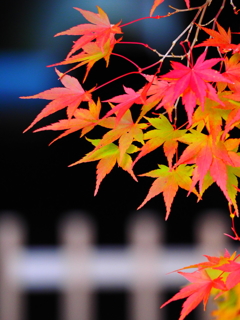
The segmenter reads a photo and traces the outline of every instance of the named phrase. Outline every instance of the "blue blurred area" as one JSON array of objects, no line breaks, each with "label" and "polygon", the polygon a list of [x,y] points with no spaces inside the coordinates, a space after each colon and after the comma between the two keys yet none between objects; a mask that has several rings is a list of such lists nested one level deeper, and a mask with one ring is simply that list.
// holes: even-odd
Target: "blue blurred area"
[{"label": "blue blurred area", "polygon": [[[122,24],[148,15],[153,2],[152,0],[138,1],[140,0],[133,0],[129,1],[125,0],[118,1],[104,0],[100,0],[80,1],[72,0],[70,1],[44,1],[31,3],[28,8],[29,12],[24,12],[25,19],[23,24],[18,24],[20,29],[13,33],[12,43],[19,43],[21,47],[14,50],[5,47],[0,52],[1,72],[0,85],[1,109],[8,105],[12,104],[16,105],[19,101],[18,97],[36,94],[58,84],[56,76],[52,68],[44,68],[48,65],[57,62],[62,61],[65,57],[76,37],[71,37],[64,36],[53,38],[54,34],[67,29],[75,25],[88,22],[80,13],[73,9],[73,7],[79,7],[86,10],[97,12],[96,5],[100,6],[108,15],[111,22],[116,23],[122,19]],[[136,41],[146,43],[163,53],[167,50],[175,36],[182,29],[180,17],[175,15],[173,24],[171,19],[163,19],[159,20],[151,19],[143,20],[122,28],[125,33],[123,41]],[[167,4],[164,3],[156,9],[156,14],[162,15],[168,12]],[[162,35],[161,29],[167,30],[168,36]],[[136,50],[136,46],[130,45],[128,50]],[[177,5],[177,0],[175,0],[171,5]]]},{"label": "blue blurred area", "polygon": [[0,79],[1,110],[6,104],[18,103],[19,96],[24,96],[36,94],[53,86],[57,83],[57,78],[52,68],[45,68],[46,65],[51,63],[51,53],[44,51],[6,51],[0,52],[0,56],[2,77]]}]

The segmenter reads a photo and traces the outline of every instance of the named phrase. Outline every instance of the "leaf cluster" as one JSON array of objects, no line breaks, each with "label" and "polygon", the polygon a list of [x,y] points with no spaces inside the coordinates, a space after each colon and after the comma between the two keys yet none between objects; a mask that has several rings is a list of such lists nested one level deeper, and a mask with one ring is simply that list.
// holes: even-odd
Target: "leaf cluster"
[{"label": "leaf cluster", "polygon": [[[240,175],[240,158],[239,147],[240,139],[236,134],[240,128],[240,43],[232,43],[232,34],[237,33],[230,29],[226,30],[218,23],[218,18],[224,8],[227,0],[222,0],[219,10],[213,19],[203,23],[206,11],[216,1],[205,0],[201,6],[192,7],[189,0],[184,0],[187,8],[181,9],[170,7],[171,11],[163,16],[153,16],[155,10],[165,0],[155,0],[149,16],[124,24],[119,23],[111,24],[107,14],[98,6],[98,14],[78,8],[74,8],[90,23],[81,24],[59,33],[55,36],[65,35],[80,36],[74,43],[65,60],[50,66],[60,67],[63,65],[76,64],[64,74],[55,68],[58,78],[63,85],[22,99],[45,99],[50,101],[37,116],[25,131],[29,130],[44,118],[58,111],[66,108],[66,118],[34,131],[54,130],[62,132],[53,142],[79,130],[81,138],[85,137],[92,147],[91,151],[70,166],[86,162],[97,161],[97,173],[95,195],[98,191],[100,184],[116,165],[128,173],[137,182],[137,176],[149,177],[154,179],[145,198],[138,208],[142,207],[152,198],[162,193],[166,207],[166,220],[169,216],[173,201],[179,188],[186,190],[187,194],[194,193],[198,202],[202,199],[205,191],[214,183],[218,186],[227,200],[231,218],[240,215],[236,198],[239,191],[238,182]],[[220,296],[219,309],[213,314],[218,319],[236,319],[240,278],[238,258],[226,252],[222,258],[207,257],[208,262],[195,265],[198,270],[190,274],[177,271],[193,284],[184,288],[164,305],[174,300],[187,297],[179,320],[184,319],[187,314],[203,300],[205,306],[210,295],[217,290],[217,297]],[[167,51],[162,54],[144,43],[124,42],[124,29],[128,24],[139,22],[143,19],[161,19],[188,11],[195,12],[193,20],[178,36]],[[84,83],[95,63],[104,58],[108,68],[112,54],[128,61],[136,70],[122,75],[103,84],[89,89],[84,89]],[[130,44],[140,45],[154,52],[157,58],[155,63],[143,68],[125,56],[115,53],[116,46]],[[144,85],[137,90],[123,85],[122,94],[103,100],[93,98],[93,93],[100,91],[102,87],[114,85],[114,81],[135,74],[144,79]],[[163,150],[165,162],[156,159],[156,169],[148,172],[136,175],[135,164],[157,149]],[[72,70],[86,65],[86,74],[81,82],[69,74]],[[104,134],[93,139],[85,136],[97,127],[104,127]],[[166,59],[170,59],[171,69],[166,73],[160,71]],[[173,54],[176,43],[181,44],[183,53],[181,56]],[[209,58],[208,47],[215,48],[215,57]],[[201,31],[207,38],[198,44],[198,36]],[[228,0],[236,15],[239,11],[232,1]],[[232,229],[236,240],[240,239],[233,224]],[[181,122],[183,117],[178,114],[184,114],[186,121]],[[199,48],[203,48],[201,53],[197,55]],[[232,307],[225,310],[229,303]],[[133,106],[137,114],[133,115]],[[148,69],[155,70],[149,73]]]}]

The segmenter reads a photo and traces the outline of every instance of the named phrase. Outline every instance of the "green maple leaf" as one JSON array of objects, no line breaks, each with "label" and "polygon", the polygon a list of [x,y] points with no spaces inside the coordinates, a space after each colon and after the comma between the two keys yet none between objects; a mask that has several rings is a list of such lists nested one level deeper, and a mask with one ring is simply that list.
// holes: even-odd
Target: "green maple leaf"
[{"label": "green maple leaf", "polygon": [[[116,164],[129,173],[133,178],[133,179],[137,181],[137,179],[132,170],[132,160],[130,154],[139,151],[137,147],[131,144],[127,150],[126,150],[125,154],[120,157],[120,151],[118,146],[113,143],[109,144],[104,146],[100,148],[96,148],[84,156],[83,158],[72,164],[70,166],[86,162],[90,162],[100,160],[97,165],[97,174],[96,187],[94,193],[95,196],[98,191],[100,184],[107,174],[110,173],[113,168]],[[97,147],[101,140],[102,139],[86,139],[89,141],[95,146]]]},{"label": "green maple leaf", "polygon": [[162,145],[170,167],[172,166],[172,160],[175,153],[178,147],[178,139],[186,133],[186,130],[181,130],[175,129],[169,121],[165,116],[161,114],[158,118],[151,118],[145,117],[148,121],[155,129],[151,130],[144,134],[144,140],[148,140],[142,147],[140,152],[137,157],[134,161],[133,165],[141,158],[147,154],[151,152]]},{"label": "green maple leaf", "polygon": [[[217,136],[222,129],[223,123],[223,119],[226,120],[230,112],[229,108],[225,108],[217,102],[210,99],[206,98],[204,109],[200,106],[195,110],[192,120],[192,128],[197,126],[198,130],[198,131],[202,131],[203,128],[206,127],[208,131],[213,137],[217,137]],[[219,95],[219,98],[223,98],[221,97],[226,93],[224,92]]]},{"label": "green maple leaf", "polygon": [[[179,187],[189,191],[192,183],[191,176],[194,168],[193,166],[189,166],[185,165],[180,165],[174,169],[168,167],[164,165],[159,165],[159,169],[153,170],[147,173],[139,175],[142,176],[146,176],[156,178],[149,190],[148,194],[142,203],[138,208],[139,210],[143,206],[152,198],[156,196],[161,193],[163,193],[163,195],[166,207],[166,215],[165,219],[167,220],[170,213],[172,203],[175,196],[177,192]],[[194,189],[192,190],[198,197],[198,192]]]}]

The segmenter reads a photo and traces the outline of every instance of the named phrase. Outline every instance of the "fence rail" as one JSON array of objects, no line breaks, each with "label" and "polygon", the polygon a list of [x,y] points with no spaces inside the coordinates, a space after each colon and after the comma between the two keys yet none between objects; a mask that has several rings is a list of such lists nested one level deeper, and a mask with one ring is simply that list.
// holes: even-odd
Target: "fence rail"
[{"label": "fence rail", "polygon": [[[178,287],[185,284],[184,279],[175,273],[165,275],[169,272],[200,261],[202,254],[216,255],[227,246],[227,238],[222,236],[226,226],[223,215],[216,211],[206,212],[201,221],[197,221],[195,226],[196,242],[193,246],[164,246],[164,226],[152,212],[143,212],[133,217],[127,227],[128,246],[96,246],[94,242],[95,226],[86,216],[80,213],[68,214],[59,227],[59,247],[25,247],[26,231],[20,220],[13,215],[2,215],[0,222],[0,320],[25,320],[25,303],[22,293],[28,291],[41,291],[56,290],[61,292],[60,315],[61,320],[94,320],[96,315],[94,313],[94,292],[105,290],[125,290],[130,293],[129,304],[129,320],[155,320],[164,319],[164,311],[159,314],[159,306],[161,302],[161,294],[166,290]],[[235,249],[228,247],[229,251]]]}]

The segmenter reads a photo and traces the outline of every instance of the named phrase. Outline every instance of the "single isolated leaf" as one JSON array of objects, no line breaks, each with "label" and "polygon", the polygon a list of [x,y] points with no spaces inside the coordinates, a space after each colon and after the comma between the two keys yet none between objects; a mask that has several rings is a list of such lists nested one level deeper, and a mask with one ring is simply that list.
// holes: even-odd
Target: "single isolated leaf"
[{"label": "single isolated leaf", "polygon": [[55,36],[66,35],[82,35],[77,41],[75,41],[73,46],[67,57],[68,59],[74,53],[78,50],[83,48],[87,44],[94,40],[103,52],[104,50],[104,46],[109,39],[112,41],[115,34],[121,34],[122,32],[119,26],[120,22],[116,24],[111,24],[107,15],[101,8],[97,6],[98,13],[94,13],[89,11],[78,8],[73,8],[80,12],[91,24],[81,24],[73,27],[65,31],[56,34]]},{"label": "single isolated leaf", "polygon": [[[192,183],[191,177],[193,170],[193,166],[180,165],[175,169],[170,168],[164,165],[159,165],[159,169],[153,170],[147,173],[138,176],[146,176],[156,178],[149,190],[148,194],[142,203],[138,208],[139,209],[145,205],[149,200],[161,193],[163,193],[163,195],[166,207],[166,213],[165,220],[167,220],[170,213],[172,203],[175,196],[177,192],[179,187],[189,191]],[[193,189],[192,191],[198,196],[197,190]]]},{"label": "single isolated leaf", "polygon": [[200,26],[199,27],[212,37],[195,46],[196,47],[200,47],[205,46],[203,47],[210,46],[219,47],[220,51],[220,52],[224,53],[228,52],[232,50],[237,46],[233,44],[231,44],[231,32],[229,28],[227,33],[224,28],[220,26],[220,24],[216,22],[218,30],[218,32],[214,30],[204,27]]},{"label": "single isolated leaf", "polygon": [[77,109],[81,102],[86,101],[88,102],[91,101],[91,91],[94,89],[85,92],[81,85],[77,79],[73,77],[68,75],[64,75],[56,69],[55,69],[61,81],[65,88],[60,87],[54,88],[47,90],[35,95],[31,96],[24,96],[19,98],[24,99],[43,99],[52,100],[37,116],[31,124],[23,131],[25,132],[35,125],[38,122],[45,117],[58,111],[66,107],[67,107],[67,113],[68,119],[71,119],[76,109]]}]

